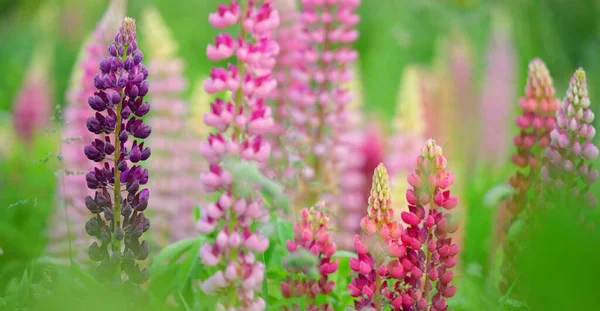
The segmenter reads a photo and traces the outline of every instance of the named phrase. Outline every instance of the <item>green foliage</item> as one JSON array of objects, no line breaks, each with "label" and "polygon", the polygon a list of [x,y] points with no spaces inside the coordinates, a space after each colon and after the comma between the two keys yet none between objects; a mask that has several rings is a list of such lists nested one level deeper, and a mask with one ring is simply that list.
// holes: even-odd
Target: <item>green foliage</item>
[{"label": "green foliage", "polygon": [[45,233],[48,218],[56,205],[55,196],[56,172],[58,167],[56,157],[56,149],[57,143],[54,136],[42,132],[30,146],[16,145],[9,146],[9,152],[5,158],[0,158],[0,293],[2,293],[7,281],[14,277],[20,276],[28,263],[41,254],[45,245],[46,237]]}]

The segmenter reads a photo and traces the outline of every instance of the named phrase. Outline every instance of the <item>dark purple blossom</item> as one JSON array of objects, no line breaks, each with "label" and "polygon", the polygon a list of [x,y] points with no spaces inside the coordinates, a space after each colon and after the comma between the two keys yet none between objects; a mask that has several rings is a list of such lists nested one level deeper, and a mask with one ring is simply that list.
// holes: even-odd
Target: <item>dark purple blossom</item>
[{"label": "dark purple blossom", "polygon": [[89,106],[96,111],[85,123],[89,131],[100,136],[84,148],[85,157],[100,164],[86,175],[87,187],[96,191],[93,199],[90,195],[85,198],[86,208],[95,215],[85,224],[86,232],[99,240],[91,245],[88,252],[91,260],[101,262],[97,269],[98,277],[103,280],[122,279],[121,271],[125,272],[127,279],[137,284],[144,283],[148,277],[148,269],[140,269],[135,260],[145,260],[148,255],[148,243],[140,240],[142,234],[148,230],[150,224],[143,212],[147,207],[150,194],[149,190],[142,187],[148,183],[148,170],[140,166],[140,162],[148,159],[152,151],[140,140],[147,138],[151,132],[151,127],[143,122],[142,118],[150,109],[150,105],[143,100],[148,91],[147,70],[141,63],[143,57],[137,46],[135,20],[126,17],[108,49],[110,55],[101,59],[98,72],[93,79],[93,83],[97,90],[88,100]]}]

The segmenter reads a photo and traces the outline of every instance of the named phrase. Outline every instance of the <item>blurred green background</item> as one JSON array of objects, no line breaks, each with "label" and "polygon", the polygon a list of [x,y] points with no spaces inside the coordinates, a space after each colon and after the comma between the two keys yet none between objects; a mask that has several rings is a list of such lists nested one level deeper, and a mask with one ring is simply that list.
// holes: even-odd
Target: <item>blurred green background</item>
[{"label": "blurred green background", "polygon": [[[362,20],[359,27],[362,34],[356,45],[361,55],[360,62],[368,109],[388,115],[393,112],[400,76],[405,65],[411,63],[430,64],[435,57],[438,41],[454,32],[466,34],[471,44],[476,77],[481,77],[484,66],[484,53],[489,34],[493,11],[500,9],[507,12],[518,54],[518,85],[523,85],[527,63],[534,57],[541,57],[549,67],[557,85],[557,94],[563,94],[571,74],[580,65],[586,69],[591,84],[596,85],[600,62],[596,57],[600,42],[600,1],[590,0],[565,1],[561,0],[509,0],[503,1],[481,0],[378,0],[362,2],[360,9]],[[62,104],[70,73],[81,44],[103,14],[108,0],[28,0],[12,1],[0,1],[0,67],[3,73],[0,77],[0,110],[9,110],[19,87],[33,47],[39,36],[36,32],[36,11],[45,2],[54,2],[61,9],[53,36],[56,42],[54,78],[56,104]],[[137,18],[145,5],[152,4],[157,6],[171,28],[181,47],[180,54],[187,62],[187,77],[193,78],[206,73],[209,68],[204,53],[206,44],[212,40],[215,31],[204,22],[207,15],[215,6],[216,0],[187,1],[183,0],[171,1],[129,0],[127,14]]]}]

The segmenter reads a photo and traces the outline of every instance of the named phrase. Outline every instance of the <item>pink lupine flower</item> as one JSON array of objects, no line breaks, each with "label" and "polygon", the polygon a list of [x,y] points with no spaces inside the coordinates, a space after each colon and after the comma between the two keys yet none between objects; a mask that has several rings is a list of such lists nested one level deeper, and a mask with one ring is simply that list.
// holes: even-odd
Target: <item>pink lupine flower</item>
[{"label": "pink lupine flower", "polygon": [[213,126],[216,130],[200,148],[202,154],[209,163],[208,170],[201,174],[200,178],[205,190],[209,192],[221,192],[220,198],[214,203],[209,203],[201,207],[201,215],[196,227],[202,234],[216,233],[216,240],[202,246],[200,256],[205,265],[218,267],[217,272],[201,282],[201,291],[210,295],[226,290],[235,291],[234,299],[219,301],[217,307],[228,310],[265,310],[265,300],[255,293],[260,291],[265,272],[265,265],[256,258],[268,248],[269,242],[253,225],[268,219],[268,213],[262,207],[262,202],[254,197],[237,197],[232,189],[233,177],[221,163],[225,157],[235,156],[256,163],[263,168],[272,150],[267,140],[262,137],[272,125],[272,115],[269,107],[264,105],[264,100],[277,85],[271,74],[279,48],[270,36],[279,23],[278,12],[268,3],[251,0],[241,4],[233,0],[229,5],[219,5],[217,13],[212,13],[209,18],[210,23],[218,29],[237,24],[242,28],[234,45],[225,34],[216,39],[216,44],[223,47],[207,48],[208,58],[221,59],[228,55],[237,57],[237,65],[230,64],[225,68],[214,68],[204,83],[205,92],[212,94],[232,92],[231,99],[217,98],[211,105],[211,110],[204,116],[205,124]]},{"label": "pink lupine flower", "polygon": [[[565,97],[561,106],[556,115],[556,122],[553,129],[550,133],[550,144],[546,151],[547,163],[542,167],[541,178],[547,184],[570,190],[576,195],[586,198],[590,207],[596,207],[597,203],[593,191],[588,188],[597,180],[599,175],[598,170],[593,167],[593,162],[599,155],[598,149],[593,142],[596,132],[593,124],[594,114],[590,108],[590,100],[588,96],[588,91],[585,71],[580,67],[572,77]],[[544,194],[547,199],[552,198],[552,190]],[[581,220],[586,220],[583,211],[579,211]]]},{"label": "pink lupine flower", "polygon": [[296,196],[297,205],[309,206],[331,194],[336,183],[335,179],[339,173],[340,159],[348,154],[348,150],[339,134],[346,131],[348,115],[345,107],[352,101],[352,93],[342,86],[352,80],[351,64],[357,59],[358,53],[349,46],[358,38],[358,31],[354,28],[360,19],[355,12],[361,0],[327,2],[318,0],[303,0],[302,5],[303,11],[301,17],[303,28],[301,39],[306,40],[306,45],[301,51],[301,61],[298,62],[294,71],[294,76],[299,78],[305,83],[296,88],[290,96],[294,102],[291,114],[294,137],[293,142],[300,151],[299,157],[308,162],[299,178],[299,192]]},{"label": "pink lupine flower", "polygon": [[[292,254],[300,248],[307,250],[317,257],[319,276],[317,279],[310,279],[302,277],[304,275],[299,273],[299,277],[290,276],[284,281],[280,285],[282,293],[285,298],[292,298],[305,297],[310,301],[314,302],[317,296],[321,294],[326,295],[332,292],[336,282],[329,279],[329,275],[337,271],[339,261],[331,259],[336,251],[336,244],[330,241],[329,224],[329,219],[323,211],[320,211],[315,208],[307,209],[306,208],[301,211],[301,219],[294,226],[294,241],[287,241],[287,249]],[[326,303],[319,306],[313,303],[308,305],[306,310],[310,310],[317,311],[321,310],[334,311],[333,307]]]},{"label": "pink lupine flower", "polygon": [[[502,263],[500,287],[499,288],[502,293],[506,293],[518,277],[514,264],[520,245],[518,239],[508,240],[507,234],[513,222],[524,215],[523,211],[533,208],[531,198],[537,198],[540,190],[539,180],[542,167],[545,163],[544,151],[550,144],[550,134],[556,123],[556,112],[560,106],[560,101],[555,98],[555,92],[550,74],[544,63],[539,59],[535,59],[530,62],[524,97],[520,98],[519,105],[523,112],[516,120],[516,124],[520,129],[520,133],[514,137],[513,142],[517,148],[517,153],[512,156],[512,162],[520,168],[509,181],[514,190],[513,195],[500,206],[497,217],[505,222],[496,225],[503,230],[502,234],[496,238],[495,243],[503,246],[504,259]],[[511,214],[506,216],[505,210]],[[517,293],[515,288],[513,295]]]},{"label": "pink lupine flower", "polygon": [[376,169],[373,175],[373,181],[368,202],[367,215],[360,220],[362,235],[356,235],[354,241],[358,257],[350,259],[350,268],[357,274],[348,286],[348,290],[353,297],[358,298],[355,302],[355,307],[358,311],[364,308],[374,308],[379,311],[386,302],[390,303],[396,300],[396,294],[387,287],[395,284],[396,280],[404,276],[404,272],[401,267],[399,259],[405,255],[406,248],[399,240],[403,232],[402,226],[393,220],[393,210],[391,206],[391,198],[387,170],[381,163]]},{"label": "pink lupine flower", "polygon": [[18,93],[13,106],[13,126],[16,134],[20,140],[26,143],[31,143],[35,136],[41,132],[50,123],[52,103],[51,80],[49,77],[49,70],[51,54],[48,49],[52,47],[47,44],[38,47],[34,52],[33,58],[27,71],[21,88]]},{"label": "pink lupine flower", "polygon": [[409,204],[409,211],[401,213],[402,221],[408,225],[401,237],[402,245],[406,247],[406,252],[400,261],[401,266],[404,271],[403,282],[396,283],[396,295],[391,305],[398,310],[432,310],[443,311],[448,309],[445,299],[454,296],[456,288],[450,284],[453,276],[451,268],[455,266],[457,261],[458,245],[452,243],[452,237],[448,234],[455,230],[449,224],[449,214],[445,212],[456,207],[458,203],[458,198],[451,195],[448,189],[452,184],[454,180],[453,174],[447,171],[447,161],[442,153],[442,149],[433,139],[429,139],[417,159],[415,171],[409,175],[408,180],[411,187],[406,193],[406,197]]},{"label": "pink lupine flower", "polygon": [[196,235],[196,231],[192,217],[194,207],[201,202],[202,190],[199,177],[204,167],[198,160],[200,153],[197,139],[186,126],[187,104],[183,99],[183,94],[188,85],[187,79],[183,76],[184,62],[176,56],[178,47],[160,13],[152,6],[143,12],[143,31],[148,39],[149,79],[153,86],[149,94],[152,98],[153,108],[149,121],[153,126],[153,134],[150,142],[153,147],[152,151],[153,157],[148,166],[153,176],[151,183],[153,189],[153,195],[149,202],[154,217],[152,235],[152,239],[159,247],[163,247],[175,241]]},{"label": "pink lupine flower", "polygon": [[479,149],[481,160],[498,165],[504,163],[508,157],[510,140],[509,135],[509,123],[515,91],[514,83],[516,59],[514,46],[505,25],[494,25],[487,49],[487,63],[483,88],[479,101],[481,105],[481,135]]},{"label": "pink lupine flower", "polygon": [[34,20],[36,24],[39,38],[34,47],[31,59],[23,79],[22,84],[15,97],[12,109],[12,124],[16,138],[29,146],[37,136],[51,124],[53,100],[53,79],[51,79],[51,74],[55,48],[53,40],[51,38],[54,34],[58,10],[54,4],[47,4],[41,6]]},{"label": "pink lupine flower", "polygon": [[525,90],[526,96],[519,99],[519,105],[524,113],[515,120],[520,132],[513,140],[518,152],[512,156],[512,162],[522,170],[510,179],[510,183],[515,190],[513,196],[507,203],[507,208],[513,215],[517,215],[527,206],[528,194],[535,186],[534,182],[539,178],[543,159],[543,152],[550,142],[550,132],[554,128],[556,121],[555,113],[560,108],[560,101],[554,97],[555,92],[549,72],[544,63],[538,59],[533,59],[529,65],[529,73]]},{"label": "pink lupine flower", "polygon": [[125,13],[126,0],[112,0],[107,10],[88,40],[82,48],[78,60],[71,77],[71,83],[66,96],[67,105],[63,112],[64,124],[61,135],[63,142],[61,148],[61,154],[65,168],[63,174],[58,182],[60,194],[66,207],[66,211],[60,206],[55,212],[49,234],[50,240],[47,250],[53,255],[63,259],[68,258],[71,251],[68,243],[72,244],[74,259],[78,262],[90,262],[85,253],[79,250],[87,248],[94,239],[87,235],[83,227],[76,224],[82,224],[87,220],[89,212],[85,207],[84,199],[86,194],[90,195],[94,193],[87,188],[85,177],[86,170],[89,169],[89,161],[81,151],[87,142],[93,141],[96,136],[88,131],[86,127],[86,122],[91,110],[87,102],[88,98],[95,92],[93,77],[99,67],[101,57],[105,54],[105,48],[111,41],[118,29]]}]

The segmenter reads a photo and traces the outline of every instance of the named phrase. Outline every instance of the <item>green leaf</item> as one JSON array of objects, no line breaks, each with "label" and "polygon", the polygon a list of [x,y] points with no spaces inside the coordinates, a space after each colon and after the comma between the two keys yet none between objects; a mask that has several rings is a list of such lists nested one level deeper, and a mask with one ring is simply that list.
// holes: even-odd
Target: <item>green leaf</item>
[{"label": "green leaf", "polygon": [[201,247],[203,239],[197,239],[191,246],[188,251],[187,257],[185,259],[181,264],[181,268],[179,272],[179,283],[181,288],[186,285],[189,280],[196,265],[198,264],[199,260],[198,254]]},{"label": "green leaf", "polygon": [[199,236],[179,241],[168,246],[164,248],[155,256],[153,261],[153,265],[160,264],[166,262],[170,262],[179,258],[187,251],[192,247],[203,244],[202,243],[206,238]]}]

